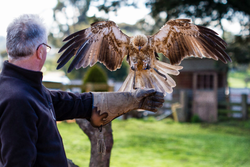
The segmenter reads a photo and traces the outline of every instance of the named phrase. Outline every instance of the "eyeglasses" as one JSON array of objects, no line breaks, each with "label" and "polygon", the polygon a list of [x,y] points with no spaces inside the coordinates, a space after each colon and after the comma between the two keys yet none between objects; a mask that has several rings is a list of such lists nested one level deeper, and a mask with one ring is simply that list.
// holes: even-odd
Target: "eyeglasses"
[{"label": "eyeglasses", "polygon": [[51,49],[51,46],[48,45],[44,43],[43,43],[39,45],[36,50],[38,50],[38,49],[41,45],[45,45],[46,46],[46,50],[47,54]]}]

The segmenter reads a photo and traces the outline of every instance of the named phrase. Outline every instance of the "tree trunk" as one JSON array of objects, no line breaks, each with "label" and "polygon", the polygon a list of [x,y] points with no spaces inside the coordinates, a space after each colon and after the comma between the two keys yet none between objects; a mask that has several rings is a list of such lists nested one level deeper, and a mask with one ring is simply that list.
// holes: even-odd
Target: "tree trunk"
[{"label": "tree trunk", "polygon": [[111,123],[107,124],[108,125],[103,126],[101,132],[99,128],[95,128],[85,119],[76,119],[76,122],[83,131],[88,137],[91,143],[91,155],[89,167],[109,167],[110,161],[111,151],[113,144],[113,137],[112,132]]}]

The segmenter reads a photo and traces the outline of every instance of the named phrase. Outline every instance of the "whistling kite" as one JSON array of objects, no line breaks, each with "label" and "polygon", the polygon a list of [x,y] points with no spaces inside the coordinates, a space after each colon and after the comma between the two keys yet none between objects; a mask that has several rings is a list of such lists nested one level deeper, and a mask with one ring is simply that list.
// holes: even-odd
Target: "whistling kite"
[{"label": "whistling kite", "polygon": [[[98,61],[104,64],[109,70],[113,71],[121,67],[123,59],[127,54],[127,60],[131,68],[127,77],[119,91],[130,91],[138,87],[154,88],[159,91],[163,92],[164,94],[172,92],[172,87],[176,86],[175,81],[168,74],[177,75],[182,67],[177,65],[186,57],[194,56],[202,58],[203,57],[211,58],[217,60],[219,59],[223,62],[232,61],[225,51],[226,46],[226,42],[216,35],[219,35],[214,31],[205,27],[192,24],[190,19],[178,19],[168,21],[157,33],[151,36],[141,35],[137,35],[130,37],[123,33],[113,21],[102,21],[93,23],[89,28],[76,32],[67,37],[62,41],[68,41],[59,51],[59,53],[65,50],[58,61],[59,64],[57,68],[58,69],[62,67],[74,56],[76,56],[69,67],[68,72],[72,71],[74,68],[78,69],[81,67],[93,66]],[[161,53],[169,59],[171,64],[165,63],[158,60],[158,53]]]}]

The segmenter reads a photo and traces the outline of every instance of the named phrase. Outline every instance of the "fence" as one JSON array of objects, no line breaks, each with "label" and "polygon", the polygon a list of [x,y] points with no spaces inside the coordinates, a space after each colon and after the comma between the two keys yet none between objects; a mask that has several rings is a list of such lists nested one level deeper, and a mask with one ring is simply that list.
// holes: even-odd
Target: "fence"
[{"label": "fence", "polygon": [[220,119],[225,119],[229,117],[230,118],[241,118],[243,120],[247,120],[250,113],[250,108],[248,102],[248,95],[246,94],[241,94],[241,101],[237,102],[230,102],[229,100],[224,102],[219,102],[218,104],[219,106],[218,113],[220,117]]},{"label": "fence", "polygon": [[94,83],[96,84],[90,83],[78,85],[74,84],[68,85],[63,85],[62,83],[52,82],[43,82],[43,85],[48,88],[50,89],[65,90],[63,91],[69,90],[73,92],[83,92],[95,91],[113,91],[114,87],[104,83]]},{"label": "fence", "polygon": [[180,91],[180,97],[179,102],[175,102],[171,100],[165,100],[163,107],[160,109],[162,112],[162,114],[156,117],[157,120],[161,120],[171,115],[172,115],[173,119],[177,122],[187,122],[188,120],[188,114],[190,109],[189,105],[188,96],[186,91]]},{"label": "fence", "polygon": [[[237,119],[246,120],[250,117],[247,116],[250,115],[250,106],[249,99],[247,94],[240,94],[237,96],[237,100],[233,100],[231,96],[228,100],[226,101],[222,101],[218,102],[218,121],[226,120],[231,119]],[[185,91],[181,91],[180,94],[180,98],[178,103],[174,102],[170,100],[166,100],[164,104],[168,104],[167,106],[165,105],[163,106],[162,110],[171,110],[171,113],[168,113],[167,114],[163,112],[163,114],[157,117],[158,121],[165,118],[172,114],[173,117],[175,121],[181,122],[185,122],[189,120],[192,115],[191,113],[192,109],[191,104],[192,106],[192,102],[187,96],[187,92]],[[231,95],[235,98],[235,94]],[[232,101],[236,101],[237,102],[232,102]]]},{"label": "fence", "polygon": [[[226,101],[222,102],[218,102],[218,110],[219,120],[224,120],[229,118],[247,120],[248,119],[248,115],[250,115],[250,99],[247,94],[232,94],[230,98]],[[156,115],[158,120],[160,120],[172,115],[175,120],[179,122],[185,122],[189,119],[191,111],[190,105],[192,102],[188,99],[187,92],[185,91],[181,91],[180,93],[180,97],[179,102],[175,102],[171,100],[165,100],[164,106],[161,108],[158,115]],[[90,83],[78,85],[75,84],[71,85],[63,85],[62,83],[50,82],[43,82],[44,86],[50,89],[65,90],[69,90],[73,92],[79,92],[100,91],[114,91],[114,86],[110,86],[107,84],[100,83],[92,84]],[[242,93],[244,92],[239,92]]]}]

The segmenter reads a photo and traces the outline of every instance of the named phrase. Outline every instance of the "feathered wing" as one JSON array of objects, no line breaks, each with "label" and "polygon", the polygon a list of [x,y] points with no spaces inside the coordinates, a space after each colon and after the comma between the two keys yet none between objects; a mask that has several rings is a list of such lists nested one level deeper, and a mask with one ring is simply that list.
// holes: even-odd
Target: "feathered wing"
[{"label": "feathered wing", "polygon": [[89,28],[74,33],[65,38],[63,41],[68,41],[59,51],[59,53],[65,51],[60,57],[57,62],[58,63],[57,69],[60,69],[62,67],[74,56],[73,60],[69,67],[68,72],[71,72],[74,68],[78,69],[81,67],[85,68],[89,65],[92,66],[98,61],[104,64],[109,70],[113,71],[121,67],[123,58],[128,53],[127,49],[129,44],[130,38],[122,32],[114,22],[110,21],[102,21],[93,23]]},{"label": "feathered wing", "polygon": [[170,20],[154,35],[148,38],[149,39],[156,51],[161,53],[165,55],[169,59],[171,64],[179,64],[186,57],[191,56],[200,57],[200,58],[204,57],[211,58],[216,60],[220,59],[222,62],[227,63],[227,61],[232,61],[225,51],[227,44],[224,40],[220,38],[216,32],[210,29],[205,27],[192,24],[190,19],[177,19],[175,20]]}]

